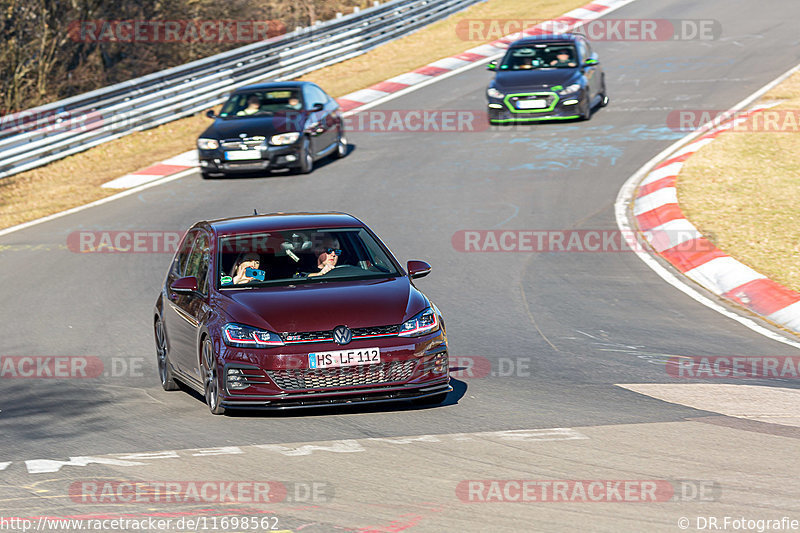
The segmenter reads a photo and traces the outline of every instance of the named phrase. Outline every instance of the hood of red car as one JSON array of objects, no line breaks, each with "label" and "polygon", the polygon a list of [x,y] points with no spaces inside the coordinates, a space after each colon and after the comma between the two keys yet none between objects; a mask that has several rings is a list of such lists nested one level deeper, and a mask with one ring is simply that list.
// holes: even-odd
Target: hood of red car
[{"label": "hood of red car", "polygon": [[428,306],[425,297],[411,285],[407,277],[387,279],[298,284],[291,286],[265,287],[244,290],[224,291],[223,298],[226,302],[225,311],[230,321],[262,328],[280,333],[287,332],[328,331],[342,324],[352,328],[401,324]]}]

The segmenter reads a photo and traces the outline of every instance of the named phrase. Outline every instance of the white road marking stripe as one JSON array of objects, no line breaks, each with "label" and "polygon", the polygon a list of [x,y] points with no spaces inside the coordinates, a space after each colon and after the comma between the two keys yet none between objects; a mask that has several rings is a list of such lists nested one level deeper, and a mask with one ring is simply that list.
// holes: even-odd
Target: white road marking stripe
[{"label": "white road marking stripe", "polygon": [[679,157],[686,154],[695,152],[704,146],[714,141],[714,139],[710,138],[705,138],[694,142],[688,145],[668,157],[671,158]]},{"label": "white road marking stripe", "polygon": [[334,441],[329,445],[320,445],[308,444],[295,447],[294,448],[280,445],[257,445],[254,447],[275,451],[286,456],[305,456],[310,455],[315,451],[324,451],[336,453],[353,453],[365,451],[364,447],[355,440],[343,440],[341,441]]},{"label": "white road marking stripe", "polygon": [[472,62],[452,57],[441,59],[427,65],[428,66],[450,70],[456,69],[472,63]]},{"label": "white road marking stripe", "polygon": [[[315,452],[356,453],[368,451],[368,444],[407,445],[417,443],[431,443],[454,442],[497,439],[501,441],[522,442],[539,442],[569,440],[585,440],[589,437],[571,428],[547,428],[537,429],[508,430],[488,432],[373,438],[278,444],[262,444],[242,447],[228,446],[215,448],[176,450],[111,454],[107,456],[87,456],[71,457],[67,460],[42,459],[26,460],[24,464],[30,474],[53,473],[66,466],[86,467],[92,465],[106,465],[117,467],[149,466],[153,460],[247,454],[257,449],[275,452],[288,457],[308,456]],[[0,470],[4,470],[14,462],[0,463]]]},{"label": "white road marking stripe", "polygon": [[374,89],[367,88],[349,94],[343,98],[350,100],[367,103],[384,97],[391,94],[387,92]]},{"label": "white road marking stripe", "polygon": [[101,185],[102,188],[121,189],[125,189],[134,187],[165,177],[161,174],[157,175],[139,174],[128,174],[105,183]]},{"label": "white road marking stripe", "polygon": [[463,53],[468,53],[480,55],[487,57],[492,57],[506,52],[504,48],[497,47],[490,44],[487,44],[472,48]]},{"label": "white road marking stripe", "polygon": [[[409,72],[393,77],[385,81],[409,85],[415,85],[415,84],[430,80],[432,76],[422,74],[414,72]],[[348,99],[348,95],[346,95],[341,98]]]},{"label": "white road marking stripe", "polygon": [[677,191],[675,187],[665,187],[637,199],[635,204],[633,214],[637,216],[649,211],[659,208],[666,204],[677,203]]},{"label": "white road marking stripe", "polygon": [[80,456],[78,457],[70,457],[68,461],[62,461],[45,459],[27,460],[25,463],[29,473],[33,474],[58,472],[63,466],[87,466],[91,464],[100,464],[125,467],[138,466],[145,466],[147,463],[120,460],[103,457]]},{"label": "white road marking stripe", "polygon": [[702,234],[697,230],[693,224],[686,219],[674,219],[644,232],[644,236],[651,244],[656,251],[661,252],[690,240],[702,237]]},{"label": "white road marking stripe", "polygon": [[686,276],[705,287],[712,292],[719,295],[726,293],[733,289],[756,279],[766,278],[765,276],[746,266],[731,257],[718,257],[686,272]]},{"label": "white road marking stripe", "polygon": [[800,332],[800,302],[796,302],[769,315],[768,318],[773,321],[782,324],[793,331]]},{"label": "white road marking stripe", "polygon": [[674,176],[678,174],[683,166],[683,162],[677,162],[665,166],[653,171],[640,183],[640,187],[654,182],[669,176]]}]

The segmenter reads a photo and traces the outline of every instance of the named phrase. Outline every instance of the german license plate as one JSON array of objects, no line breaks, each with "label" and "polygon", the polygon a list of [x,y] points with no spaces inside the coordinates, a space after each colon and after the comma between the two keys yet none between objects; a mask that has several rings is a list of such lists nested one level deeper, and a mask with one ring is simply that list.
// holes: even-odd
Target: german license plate
[{"label": "german license plate", "polygon": [[261,159],[261,152],[257,150],[234,150],[230,151],[225,151],[225,159],[230,161],[247,160],[252,160]]},{"label": "german license plate", "polygon": [[309,361],[309,369],[317,369],[339,367],[377,364],[381,362],[380,352],[379,348],[364,348],[362,349],[348,350],[325,352],[309,353],[308,357]]},{"label": "german license plate", "polygon": [[542,109],[547,107],[547,103],[546,100],[538,99],[533,100],[521,100],[517,102],[517,109]]}]

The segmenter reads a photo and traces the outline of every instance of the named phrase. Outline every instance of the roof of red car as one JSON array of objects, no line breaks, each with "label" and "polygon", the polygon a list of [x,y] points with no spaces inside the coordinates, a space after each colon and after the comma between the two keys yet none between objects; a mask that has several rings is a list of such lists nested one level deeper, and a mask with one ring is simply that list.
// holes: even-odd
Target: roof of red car
[{"label": "roof of red car", "polygon": [[247,234],[261,232],[278,231],[298,229],[330,228],[345,227],[364,227],[364,223],[351,215],[344,213],[331,212],[327,213],[305,213],[275,213],[237,217],[213,220],[206,222],[215,230],[218,235],[226,235]]}]

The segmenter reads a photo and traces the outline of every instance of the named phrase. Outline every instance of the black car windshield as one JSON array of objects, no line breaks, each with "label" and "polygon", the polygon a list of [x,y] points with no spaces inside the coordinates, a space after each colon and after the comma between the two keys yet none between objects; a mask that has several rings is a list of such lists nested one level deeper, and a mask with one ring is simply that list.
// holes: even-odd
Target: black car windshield
[{"label": "black car windshield", "polygon": [[217,286],[221,289],[334,281],[355,280],[396,277],[401,275],[394,262],[370,233],[363,228],[340,228],[336,229],[292,230],[225,237],[219,239],[218,266],[219,277]]},{"label": "black car windshield", "polygon": [[302,101],[299,89],[274,89],[272,90],[261,90],[236,93],[232,95],[224,105],[219,115],[223,118],[241,118],[255,116],[271,115],[277,112],[296,111],[302,110]]},{"label": "black car windshield", "polygon": [[509,49],[500,66],[500,70],[513,70],[511,71],[551,68],[574,68],[578,66],[576,50],[573,44],[537,44],[529,46],[517,47]]}]

